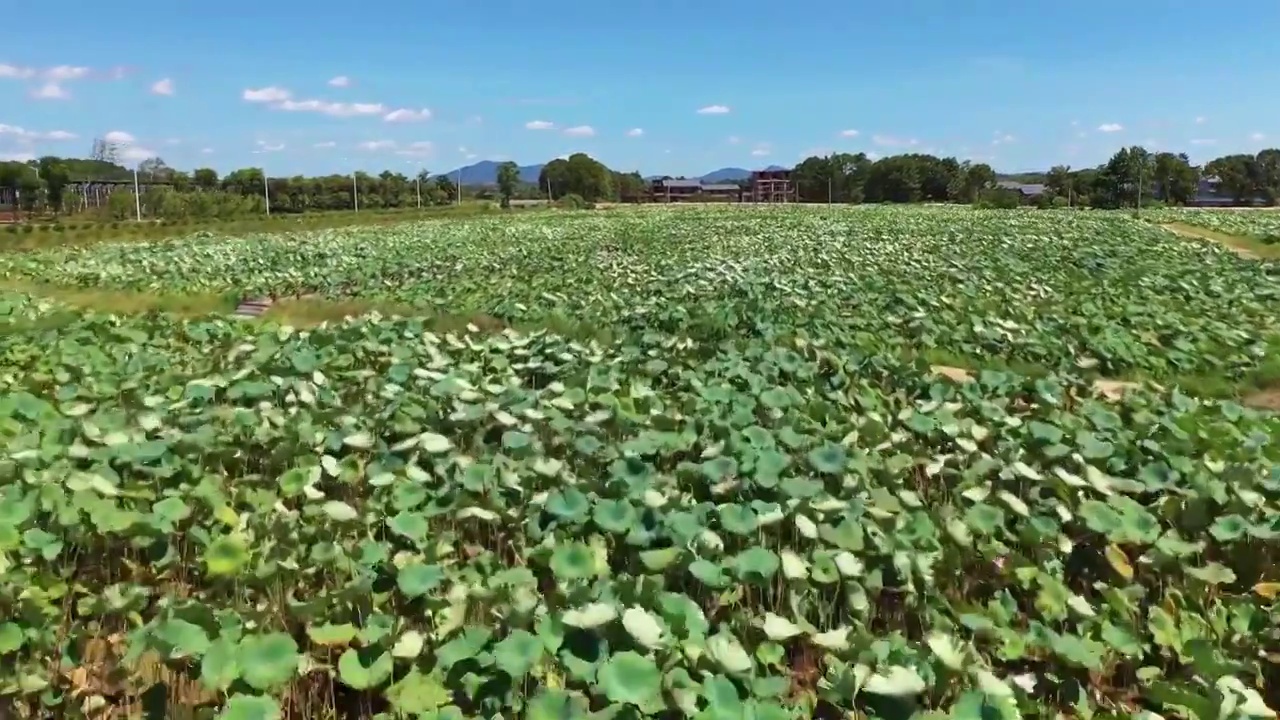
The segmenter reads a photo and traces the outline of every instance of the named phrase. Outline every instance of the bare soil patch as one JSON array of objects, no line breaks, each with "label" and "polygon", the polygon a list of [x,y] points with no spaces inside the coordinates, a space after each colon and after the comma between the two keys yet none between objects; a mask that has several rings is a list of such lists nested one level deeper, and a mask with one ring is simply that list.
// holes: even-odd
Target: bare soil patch
[{"label": "bare soil patch", "polygon": [[1280,386],[1275,386],[1258,390],[1245,396],[1243,402],[1246,406],[1258,409],[1280,411]]},{"label": "bare soil patch", "polygon": [[[1106,399],[1115,401],[1121,399],[1126,392],[1141,387],[1141,383],[1129,381],[1101,379],[1093,381],[1093,390]],[[963,368],[939,365],[933,365],[930,369],[933,374],[945,377],[955,382],[970,382],[974,380],[974,376],[972,372]]]},{"label": "bare soil patch", "polygon": [[945,377],[955,382],[968,382],[973,381],[974,377],[968,370],[956,367],[939,365],[933,365],[930,369],[933,374]]}]

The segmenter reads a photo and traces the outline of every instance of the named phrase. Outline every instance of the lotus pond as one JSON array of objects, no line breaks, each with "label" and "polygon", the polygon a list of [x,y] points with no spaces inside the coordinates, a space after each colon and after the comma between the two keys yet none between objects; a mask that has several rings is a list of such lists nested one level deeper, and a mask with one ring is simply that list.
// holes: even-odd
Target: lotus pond
[{"label": "lotus pond", "polygon": [[[0,697],[17,716],[336,717],[779,720],[803,718],[1264,717],[1280,702],[1280,576],[1274,542],[1280,532],[1280,415],[1146,387],[1113,402],[1094,396],[1087,379],[1099,367],[1248,366],[1272,322],[1267,267],[1114,215],[872,210],[828,213],[805,209],[619,213],[385,228],[232,241],[207,238],[0,258],[7,271],[49,282],[199,289],[245,286],[380,296],[528,321],[578,312],[611,336],[606,340],[541,332],[434,332],[429,318],[367,317],[305,330],[269,323],[75,312],[27,295],[0,295]],[[934,377],[912,342],[963,354],[1040,360],[1044,373],[980,370],[969,384]],[[1184,347],[1158,333],[1181,322]]]}]

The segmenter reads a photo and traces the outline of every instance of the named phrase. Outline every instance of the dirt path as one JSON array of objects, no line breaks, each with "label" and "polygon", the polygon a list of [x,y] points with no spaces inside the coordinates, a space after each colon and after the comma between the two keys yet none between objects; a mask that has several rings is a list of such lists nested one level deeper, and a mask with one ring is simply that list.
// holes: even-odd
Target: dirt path
[{"label": "dirt path", "polygon": [[1159,226],[1180,236],[1209,241],[1225,246],[1239,256],[1248,259],[1261,259],[1260,255],[1241,245],[1241,239],[1210,230],[1181,223],[1164,223]]},{"label": "dirt path", "polygon": [[[1104,398],[1114,401],[1122,398],[1125,392],[1140,387],[1140,383],[1127,381],[1103,379],[1093,381],[1093,390]],[[973,372],[965,369],[951,366],[933,365],[930,370],[936,375],[943,376],[955,382],[970,382],[974,380]]]}]

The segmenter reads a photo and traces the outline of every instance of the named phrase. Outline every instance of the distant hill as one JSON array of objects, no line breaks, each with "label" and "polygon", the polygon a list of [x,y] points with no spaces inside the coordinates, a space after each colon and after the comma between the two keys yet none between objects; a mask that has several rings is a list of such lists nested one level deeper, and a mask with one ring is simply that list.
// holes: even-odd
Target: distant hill
[{"label": "distant hill", "polygon": [[726,167],[708,173],[699,177],[703,182],[712,183],[729,183],[749,179],[751,171],[743,168],[733,167]]},{"label": "distant hill", "polygon": [[[460,168],[456,168],[445,173],[433,173],[437,175],[446,175],[456,183],[461,172],[461,185],[496,185],[498,168],[502,163],[496,161],[486,160]],[[519,167],[519,176],[521,182],[537,185],[544,163]]]},{"label": "distant hill", "polygon": [[[497,181],[497,172],[501,162],[486,160],[474,164],[451,170],[446,173],[433,173],[437,175],[446,175],[456,182],[461,171],[461,185],[495,185]],[[714,183],[737,182],[749,178],[751,170],[734,167],[729,167],[716,170],[699,177],[703,182]],[[520,167],[520,181],[535,185],[545,164],[540,163]],[[765,170],[781,170],[786,168],[780,166],[770,165]],[[645,176],[646,181],[663,177],[662,175]]]}]

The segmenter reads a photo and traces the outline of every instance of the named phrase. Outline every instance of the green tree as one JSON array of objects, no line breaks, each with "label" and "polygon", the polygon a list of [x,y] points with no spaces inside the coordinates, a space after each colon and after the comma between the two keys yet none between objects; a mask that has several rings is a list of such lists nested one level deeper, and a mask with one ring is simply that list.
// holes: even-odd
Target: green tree
[{"label": "green tree", "polygon": [[519,167],[515,162],[505,161],[498,166],[497,173],[497,180],[502,208],[509,208],[511,199],[515,193],[519,182]]},{"label": "green tree", "polygon": [[1255,156],[1244,154],[1236,154],[1218,158],[1208,163],[1205,169],[1207,174],[1218,177],[1220,184],[1220,188],[1238,203],[1247,203],[1254,198],[1258,188],[1259,174]]},{"label": "green tree", "polygon": [[192,172],[192,179],[194,186],[202,190],[212,190],[217,188],[219,184],[219,177],[217,171],[210,168],[198,168]]},{"label": "green tree", "polygon": [[62,159],[52,156],[46,156],[39,159],[37,166],[40,179],[44,184],[46,190],[48,203],[56,213],[62,210],[65,197],[65,190],[70,181],[70,172],[66,164]]},{"label": "green tree", "polygon": [[1154,156],[1153,171],[1156,193],[1159,198],[1170,204],[1185,205],[1193,201],[1196,195],[1200,179],[1200,170],[1190,164],[1189,158],[1185,153],[1177,154],[1162,152]]}]

